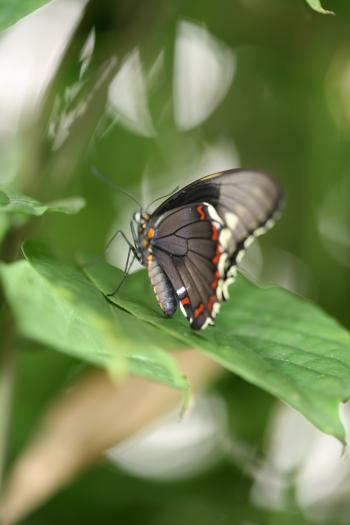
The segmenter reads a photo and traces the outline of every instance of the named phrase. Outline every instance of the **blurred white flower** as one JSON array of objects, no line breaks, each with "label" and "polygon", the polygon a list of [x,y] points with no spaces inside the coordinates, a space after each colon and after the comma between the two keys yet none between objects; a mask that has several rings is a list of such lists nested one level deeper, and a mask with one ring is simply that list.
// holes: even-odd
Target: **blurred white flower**
[{"label": "blurred white flower", "polygon": [[80,0],[61,0],[50,3],[26,17],[10,28],[0,38],[0,73],[3,80],[0,84],[0,133],[16,132],[23,119],[30,117],[36,109],[57,65],[65,46],[81,15],[85,2]]},{"label": "blurred white flower", "polygon": [[147,83],[147,79],[141,62],[139,50],[136,49],[129,55],[120,68],[109,88],[109,106],[107,109],[108,114],[112,117],[112,124],[119,122],[132,131],[145,136],[153,136],[156,134],[148,106]]},{"label": "blurred white flower", "polygon": [[128,472],[141,477],[156,479],[181,479],[196,475],[212,466],[223,456],[223,448],[219,444],[222,440],[222,435],[227,431],[227,417],[225,404],[221,398],[215,395],[202,395],[195,398],[181,420],[179,420],[179,410],[173,411],[147,430],[107,451],[107,456],[116,464]]},{"label": "blurred white flower", "polygon": [[[288,492],[293,486],[296,502],[303,512],[312,520],[322,522],[335,517],[347,524],[350,510],[350,459],[348,453],[344,453],[344,449],[342,445],[336,438],[322,433],[304,418],[300,413],[285,405],[279,404],[271,419],[267,434],[266,458],[253,474],[255,479],[252,490],[252,498],[254,503],[260,506],[278,509],[285,509],[288,504]],[[341,406],[341,414],[348,433],[350,424],[350,405]]]},{"label": "blurred white flower", "polygon": [[203,27],[187,21],[181,21],[178,26],[175,50],[174,85],[174,102],[175,120],[179,129],[187,130],[197,126],[207,119],[222,101],[231,85],[235,71],[236,64],[234,52],[214,37]]}]

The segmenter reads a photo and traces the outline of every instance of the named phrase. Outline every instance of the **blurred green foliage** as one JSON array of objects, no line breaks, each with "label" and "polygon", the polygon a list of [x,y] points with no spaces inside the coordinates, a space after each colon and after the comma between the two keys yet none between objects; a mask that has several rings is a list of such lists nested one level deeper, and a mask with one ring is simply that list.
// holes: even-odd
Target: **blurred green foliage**
[{"label": "blurred green foliage", "polygon": [[[12,189],[30,195],[44,203],[80,194],[89,205],[76,216],[46,215],[41,219],[23,225],[22,217],[0,218],[0,239],[9,229],[16,234],[16,246],[27,237],[39,237],[53,245],[62,258],[73,259],[77,251],[100,253],[111,231],[128,220],[131,208],[123,196],[112,192],[89,174],[92,163],[111,179],[140,196],[146,172],[149,178],[150,194],[157,195],[191,178],[195,158],[201,158],[208,148],[222,141],[237,149],[243,166],[270,172],[280,179],[288,195],[288,206],[278,227],[261,243],[268,262],[274,257],[272,278],[278,281],[283,272],[289,285],[314,300],[328,313],[350,328],[349,238],[337,235],[342,228],[348,233],[348,196],[350,192],[350,115],[348,98],[350,58],[349,26],[350,6],[348,0],[335,0],[322,3],[336,13],[335,17],[322,16],[311,11],[303,1],[290,0],[173,2],[150,1],[146,6],[135,0],[118,2],[89,2],[42,102],[38,118],[22,129],[16,140],[21,144],[20,169],[13,174]],[[30,524],[76,522],[175,524],[199,520],[204,524],[246,523],[299,525],[308,522],[297,508],[292,494],[288,508],[280,511],[268,511],[253,507],[250,497],[252,480],[226,457],[219,466],[193,480],[164,483],[138,480],[104,464],[83,476],[24,522]],[[172,100],[175,36],[178,22],[185,19],[204,26],[235,54],[236,72],[232,85],[223,101],[201,125],[187,131],[179,131],[174,120]],[[9,456],[13,459],[28,440],[44,406],[80,372],[82,365],[73,359],[22,341]],[[105,111],[108,81],[116,74],[118,65],[111,62],[104,82],[97,83],[112,56],[122,60],[138,45],[144,70],[149,73],[162,50],[163,64],[147,96],[156,136],[146,136],[136,133]],[[228,407],[231,433],[262,452],[262,439],[273,402],[269,395],[231,376],[217,387]],[[59,127],[59,116],[72,110],[89,96],[88,110],[79,113],[70,128],[68,139],[58,148],[52,149],[53,139],[48,130]],[[79,89],[69,98],[66,91],[79,84],[82,62],[80,52],[93,26],[95,30],[95,50]],[[15,253],[12,234],[6,237],[1,253],[3,259],[11,252]],[[331,524],[341,523],[336,506]],[[7,205],[6,194],[1,194],[1,205]],[[320,8],[319,2],[310,2],[311,7]]]},{"label": "blurred green foliage", "polygon": [[0,32],[6,29],[10,26],[18,21],[23,17],[29,14],[33,11],[46,4],[50,0],[10,0],[12,1],[4,0],[0,0]]}]

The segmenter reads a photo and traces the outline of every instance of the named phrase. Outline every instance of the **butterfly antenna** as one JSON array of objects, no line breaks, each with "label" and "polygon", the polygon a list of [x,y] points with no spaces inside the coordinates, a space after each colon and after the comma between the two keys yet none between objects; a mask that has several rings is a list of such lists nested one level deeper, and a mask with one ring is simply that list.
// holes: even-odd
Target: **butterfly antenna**
[{"label": "butterfly antenna", "polygon": [[100,179],[105,182],[105,183],[111,187],[127,196],[137,204],[140,209],[142,209],[142,205],[141,204],[134,196],[118,185],[113,182],[102,174],[97,168],[96,166],[91,166],[91,173],[96,177]]},{"label": "butterfly antenna", "polygon": [[158,197],[151,202],[147,207],[147,209],[151,206],[158,201],[167,198],[165,197],[169,197],[179,190],[180,186],[175,187],[172,191],[165,195]]}]

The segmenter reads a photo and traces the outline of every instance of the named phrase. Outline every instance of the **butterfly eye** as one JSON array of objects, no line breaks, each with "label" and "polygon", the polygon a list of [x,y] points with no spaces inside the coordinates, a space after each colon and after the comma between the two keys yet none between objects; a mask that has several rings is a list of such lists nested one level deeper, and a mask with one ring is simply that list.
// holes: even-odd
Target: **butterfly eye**
[{"label": "butterfly eye", "polygon": [[139,211],[135,212],[134,212],[133,216],[133,220],[137,223],[140,223],[141,215]]}]

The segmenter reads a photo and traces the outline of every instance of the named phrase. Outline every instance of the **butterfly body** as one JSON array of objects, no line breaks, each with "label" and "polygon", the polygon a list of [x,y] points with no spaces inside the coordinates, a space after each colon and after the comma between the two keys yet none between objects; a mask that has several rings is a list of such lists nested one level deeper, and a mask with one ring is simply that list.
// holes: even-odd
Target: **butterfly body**
[{"label": "butterfly body", "polygon": [[202,329],[213,323],[222,303],[229,298],[228,287],[233,281],[236,274],[236,269],[246,249],[256,237],[272,226],[281,207],[282,193],[277,182],[269,176],[257,172],[241,170],[230,170],[202,178],[180,190],[164,202],[151,214],[142,212],[135,215],[137,230],[134,235],[135,247],[135,255],[143,265],[147,267],[150,280],[159,305],[166,316],[173,316],[178,304],[193,329]]},{"label": "butterfly body", "polygon": [[157,261],[150,252],[147,261],[147,266],[149,278],[152,285],[155,296],[161,309],[166,316],[171,317],[175,312],[177,308],[177,300],[170,282],[168,278]]}]

